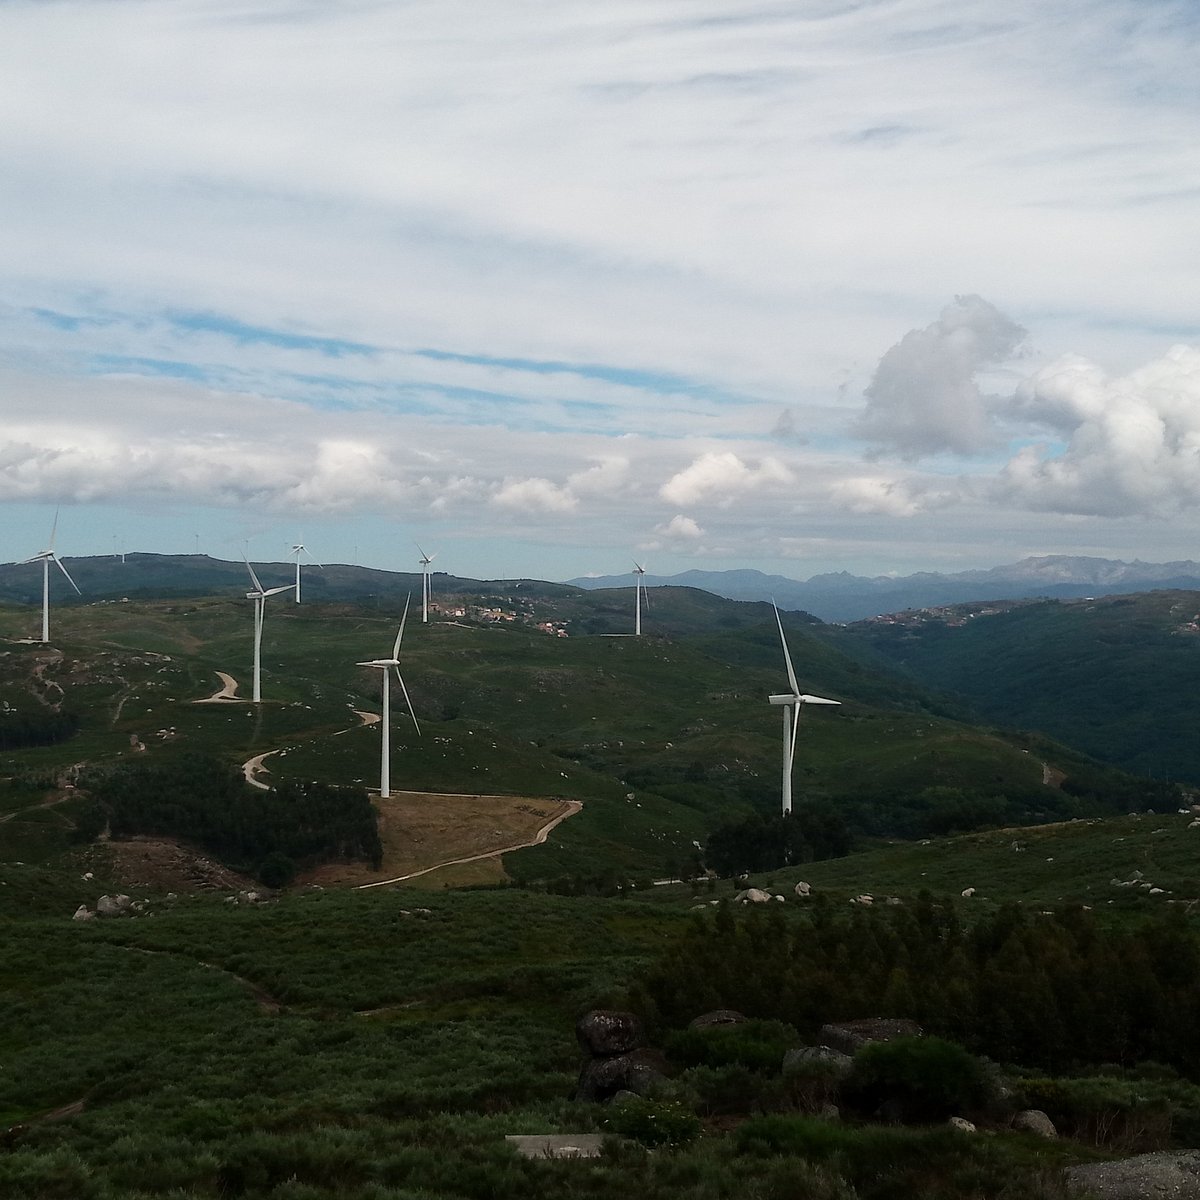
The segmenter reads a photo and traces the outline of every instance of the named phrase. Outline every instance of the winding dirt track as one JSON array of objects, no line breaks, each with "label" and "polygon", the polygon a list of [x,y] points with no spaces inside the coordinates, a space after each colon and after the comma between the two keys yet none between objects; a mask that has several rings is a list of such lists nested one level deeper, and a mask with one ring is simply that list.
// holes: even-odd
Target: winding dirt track
[{"label": "winding dirt track", "polygon": [[247,703],[244,699],[237,697],[238,681],[230,675],[222,671],[215,672],[222,681],[222,688],[208,697],[192,701],[197,704],[218,703],[222,702]]},{"label": "winding dirt track", "polygon": [[355,890],[364,890],[399,883],[425,875],[445,867],[461,865],[493,858],[521,849],[543,844],[555,827],[568,818],[579,812],[583,806],[581,801],[570,800],[564,802],[562,811],[540,829],[533,840],[464,857],[444,861],[429,867],[394,878],[357,885]]}]

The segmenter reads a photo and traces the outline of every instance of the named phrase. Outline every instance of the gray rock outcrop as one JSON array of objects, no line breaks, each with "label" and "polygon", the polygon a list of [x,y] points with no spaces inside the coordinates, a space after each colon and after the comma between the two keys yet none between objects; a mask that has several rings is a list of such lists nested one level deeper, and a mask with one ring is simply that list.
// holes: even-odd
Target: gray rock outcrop
[{"label": "gray rock outcrop", "polygon": [[1154,1152],[1116,1161],[1082,1164],[1067,1169],[1067,1180],[1072,1187],[1083,1189],[1096,1200],[1156,1200],[1160,1197],[1172,1200],[1200,1200],[1200,1149],[1175,1152]]},{"label": "gray rock outcrop", "polygon": [[608,1057],[627,1053],[643,1045],[645,1038],[642,1021],[634,1013],[617,1010],[591,1010],[578,1019],[576,1026],[576,1036],[583,1050],[592,1057]]},{"label": "gray rock outcrop", "polygon": [[121,894],[113,896],[109,895],[101,896],[97,902],[96,911],[97,916],[108,918],[127,915],[132,906],[131,896]]},{"label": "gray rock outcrop", "polygon": [[844,1079],[849,1075],[853,1065],[852,1056],[839,1050],[826,1046],[800,1047],[788,1050],[783,1058],[782,1071],[785,1077],[804,1073],[813,1066],[818,1064],[837,1080]]},{"label": "gray rock outcrop", "polygon": [[1044,1138],[1051,1139],[1057,1138],[1057,1130],[1053,1123],[1046,1113],[1041,1110],[1031,1109],[1018,1112],[1014,1115],[1011,1125],[1014,1130],[1032,1133]]},{"label": "gray rock outcrop", "polygon": [[628,1092],[640,1096],[646,1095],[658,1083],[667,1078],[668,1065],[660,1052],[644,1047],[623,1054],[602,1058],[594,1058],[584,1064],[576,1088],[575,1099],[587,1102],[606,1102],[621,1092]]},{"label": "gray rock outcrop", "polygon": [[719,1009],[697,1016],[689,1023],[688,1028],[692,1030],[702,1030],[717,1027],[745,1023],[747,1019],[743,1014],[735,1010]]},{"label": "gray rock outcrop", "polygon": [[866,1018],[852,1021],[826,1024],[818,1031],[821,1045],[852,1055],[869,1043],[893,1040],[899,1038],[923,1036],[923,1029],[912,1020],[891,1018]]}]

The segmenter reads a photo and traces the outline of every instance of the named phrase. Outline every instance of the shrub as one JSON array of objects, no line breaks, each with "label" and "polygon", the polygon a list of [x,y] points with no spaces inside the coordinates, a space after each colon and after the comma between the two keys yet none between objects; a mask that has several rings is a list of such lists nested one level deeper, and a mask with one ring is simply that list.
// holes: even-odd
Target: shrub
[{"label": "shrub", "polygon": [[668,1058],[685,1067],[703,1066],[720,1067],[739,1065],[751,1070],[772,1074],[780,1073],[785,1052],[799,1044],[799,1035],[793,1027],[778,1021],[753,1020],[731,1025],[715,1026],[705,1029],[689,1029],[670,1034],[663,1048]]},{"label": "shrub", "polygon": [[275,850],[263,860],[258,869],[258,878],[261,883],[270,888],[284,888],[291,884],[295,878],[297,871],[296,863],[288,856]]},{"label": "shrub", "polygon": [[988,1079],[981,1063],[960,1045],[934,1037],[916,1037],[869,1044],[857,1053],[843,1093],[857,1107],[873,1112],[886,1102],[894,1105],[904,1120],[936,1120],[977,1108],[986,1100]]},{"label": "shrub", "polygon": [[613,1113],[605,1122],[612,1132],[636,1140],[645,1146],[681,1146],[695,1139],[701,1131],[701,1124],[696,1115],[677,1103],[669,1101],[656,1101],[636,1097],[627,1099],[615,1106]]}]

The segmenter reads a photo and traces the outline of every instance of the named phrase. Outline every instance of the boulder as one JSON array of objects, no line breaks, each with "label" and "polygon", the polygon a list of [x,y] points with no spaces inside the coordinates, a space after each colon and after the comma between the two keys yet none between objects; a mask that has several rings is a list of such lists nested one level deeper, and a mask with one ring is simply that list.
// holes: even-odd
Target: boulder
[{"label": "boulder", "polygon": [[643,1045],[645,1038],[642,1020],[633,1013],[616,1010],[591,1010],[580,1017],[576,1025],[576,1036],[583,1050],[593,1057],[608,1057],[625,1054]]},{"label": "boulder", "polygon": [[760,903],[769,902],[772,898],[771,894],[763,890],[756,888],[749,888],[738,893],[735,897],[735,901],[739,903]]},{"label": "boulder", "polygon": [[1043,1110],[1027,1109],[1016,1113],[1012,1120],[1012,1128],[1019,1131],[1032,1133],[1044,1138],[1051,1139],[1057,1138],[1057,1131],[1052,1121]]},{"label": "boulder", "polygon": [[1200,1200],[1200,1149],[1174,1152],[1154,1152],[1114,1161],[1083,1164],[1069,1168],[1066,1173],[1069,1185],[1083,1189],[1097,1200],[1146,1200],[1153,1197],[1169,1197],[1173,1200]]},{"label": "boulder", "polygon": [[797,897],[805,898],[810,896],[812,892],[812,887],[808,882],[800,881],[795,885],[794,892]]},{"label": "boulder", "polygon": [[73,914],[73,920],[78,921],[84,921],[93,919],[95,915],[86,905],[80,905]]},{"label": "boulder", "polygon": [[629,1092],[639,1096],[646,1095],[654,1086],[667,1078],[669,1067],[661,1052],[647,1048],[640,1048],[624,1054],[603,1058],[594,1058],[584,1064],[575,1090],[575,1099],[587,1102],[606,1102],[620,1092]]},{"label": "boulder", "polygon": [[851,1055],[826,1046],[801,1047],[788,1050],[783,1058],[782,1070],[785,1077],[805,1072],[813,1064],[826,1064],[830,1074],[839,1080],[846,1078],[852,1069],[853,1061]]},{"label": "boulder", "polygon": [[117,917],[126,915],[132,905],[131,896],[122,894],[114,896],[106,895],[99,898],[96,907],[96,914],[101,917]]},{"label": "boulder", "polygon": [[969,887],[961,890],[961,898],[972,898],[976,893],[976,889],[973,887]]},{"label": "boulder", "polygon": [[952,1129],[965,1133],[976,1133],[976,1126],[970,1121],[958,1116],[951,1116],[948,1121],[948,1126]]},{"label": "boulder", "polygon": [[898,1038],[923,1036],[923,1030],[915,1022],[906,1019],[867,1018],[852,1021],[823,1025],[818,1034],[821,1045],[852,1055],[860,1048],[872,1042],[888,1041]]},{"label": "boulder", "polygon": [[746,1022],[747,1018],[741,1013],[735,1010],[720,1009],[699,1015],[689,1022],[688,1028],[692,1030],[702,1030],[718,1026],[727,1026]]}]

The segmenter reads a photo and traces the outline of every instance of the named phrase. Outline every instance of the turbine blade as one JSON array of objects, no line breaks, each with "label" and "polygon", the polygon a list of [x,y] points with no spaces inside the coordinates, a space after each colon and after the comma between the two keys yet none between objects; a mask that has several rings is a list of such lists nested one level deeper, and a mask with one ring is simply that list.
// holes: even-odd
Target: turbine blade
[{"label": "turbine blade", "polygon": [[294,590],[294,584],[288,584],[263,591],[261,594],[265,597],[281,593],[286,591],[290,591]]},{"label": "turbine blade", "polygon": [[421,555],[421,561],[423,562],[428,561],[428,557],[423,549],[420,544],[414,542]]},{"label": "turbine blade", "polygon": [[57,556],[53,556],[53,560],[71,584],[77,594],[82,595],[82,593],[62,562]]},{"label": "turbine blade", "polygon": [[413,706],[403,679],[397,666],[395,669],[397,678],[406,702],[417,733],[421,735],[419,724],[417,720]]},{"label": "turbine blade", "polygon": [[799,694],[798,699],[801,704],[810,704],[840,706],[841,702],[809,694]]},{"label": "turbine blade", "polygon": [[262,593],[264,589],[248,560],[244,556],[244,561],[246,565],[253,585],[258,593]]},{"label": "turbine blade", "polygon": [[787,672],[793,695],[799,697],[800,691],[795,673],[778,608],[772,600],[780,635]]},{"label": "turbine blade", "polygon": [[55,543],[57,525],[60,510],[57,507],[56,510],[52,526],[52,531],[48,547],[48,551],[52,551]]},{"label": "turbine blade", "polygon": [[406,602],[394,647],[392,657],[394,661],[398,660],[399,652],[401,644],[407,616],[411,599],[411,593],[406,598]]}]

